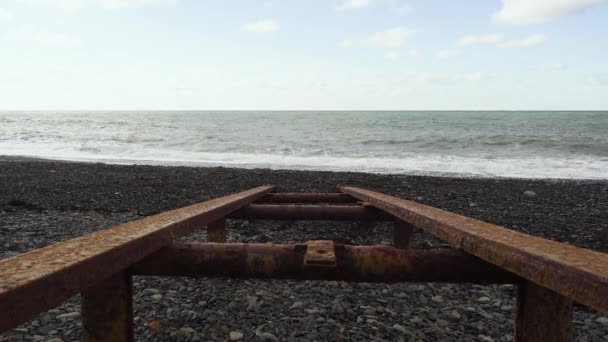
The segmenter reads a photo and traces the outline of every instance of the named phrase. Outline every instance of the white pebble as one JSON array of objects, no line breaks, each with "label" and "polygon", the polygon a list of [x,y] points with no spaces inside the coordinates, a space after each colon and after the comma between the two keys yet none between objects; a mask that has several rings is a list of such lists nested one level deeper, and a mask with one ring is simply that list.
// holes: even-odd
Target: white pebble
[{"label": "white pebble", "polygon": [[231,331],[229,335],[230,341],[238,341],[242,340],[244,336],[243,333],[242,333],[238,331]]},{"label": "white pebble", "polygon": [[80,313],[78,312],[69,312],[71,313],[67,313],[56,316],[57,319],[67,319],[76,318],[80,316]]},{"label": "white pebble", "polygon": [[597,317],[596,322],[604,325],[608,325],[608,317],[605,317],[603,316],[598,318]]}]

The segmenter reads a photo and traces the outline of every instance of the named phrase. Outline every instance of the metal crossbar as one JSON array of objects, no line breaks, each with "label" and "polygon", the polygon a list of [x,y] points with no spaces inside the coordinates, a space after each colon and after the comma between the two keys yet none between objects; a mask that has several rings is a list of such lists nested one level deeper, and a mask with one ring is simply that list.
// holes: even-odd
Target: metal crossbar
[{"label": "metal crossbar", "polygon": [[[272,193],[274,187],[264,186],[138,220],[0,261],[0,333],[17,326],[78,293],[82,294],[82,333],[84,341],[133,341],[132,275],[337,280],[357,282],[402,282],[509,283],[518,285],[514,336],[516,341],[570,341],[572,333],[572,302],[578,302],[608,315],[608,255],[516,232],[487,223],[380,193],[353,187],[339,187],[340,193]],[[394,246],[350,246],[327,241],[310,241],[300,244],[262,244],[226,243],[226,219],[394,221]],[[421,229],[447,242],[455,248],[423,250],[411,249],[411,239],[414,229]],[[207,227],[207,243],[181,243],[174,240],[201,227]]]}]

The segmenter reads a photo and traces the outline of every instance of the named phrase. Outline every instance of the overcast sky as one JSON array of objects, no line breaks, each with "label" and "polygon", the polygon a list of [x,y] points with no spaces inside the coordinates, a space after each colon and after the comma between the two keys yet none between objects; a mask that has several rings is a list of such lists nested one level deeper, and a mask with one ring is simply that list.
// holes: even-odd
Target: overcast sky
[{"label": "overcast sky", "polygon": [[242,0],[0,0],[0,110],[119,109],[297,109],[507,109],[608,109],[608,0],[444,0],[278,0],[264,1]]}]

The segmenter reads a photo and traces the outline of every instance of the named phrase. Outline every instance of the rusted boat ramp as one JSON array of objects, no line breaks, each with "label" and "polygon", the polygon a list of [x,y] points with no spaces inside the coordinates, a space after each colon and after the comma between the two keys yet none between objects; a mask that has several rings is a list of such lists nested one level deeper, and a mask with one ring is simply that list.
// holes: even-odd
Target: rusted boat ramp
[{"label": "rusted boat ramp", "polygon": [[[275,193],[273,186],[265,186],[137,220],[0,261],[0,333],[15,327],[78,293],[82,294],[82,335],[84,341],[133,341],[132,275],[155,276],[277,278],[385,282],[510,283],[518,287],[514,337],[516,341],[571,341],[573,301],[608,315],[608,255],[528,235],[417,203],[356,187],[338,187],[339,193]],[[299,244],[264,244],[226,243],[226,219],[394,221],[394,246],[354,246],[325,241],[310,241]],[[412,249],[410,242],[414,229],[420,229],[445,241],[454,248]],[[181,237],[206,226],[208,242],[178,242]]]}]

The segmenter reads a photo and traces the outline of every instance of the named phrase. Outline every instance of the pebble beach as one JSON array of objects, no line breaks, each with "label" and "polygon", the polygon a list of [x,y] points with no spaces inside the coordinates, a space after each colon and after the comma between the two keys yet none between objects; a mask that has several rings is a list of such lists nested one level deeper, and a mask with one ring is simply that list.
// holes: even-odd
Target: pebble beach
[{"label": "pebble beach", "polygon": [[[4,157],[0,159],[0,258],[6,258],[132,220],[265,184],[277,185],[279,192],[334,192],[337,185],[353,185],[415,201],[533,235],[608,253],[608,180],[587,180],[487,178],[460,178],[315,171],[126,165],[66,162]],[[508,341],[512,340],[515,288],[511,285],[429,284],[425,283],[379,284],[312,281],[294,281],[134,277],[135,332],[137,341]],[[388,224],[365,225],[355,222],[298,221],[294,222],[229,220],[228,225],[228,242],[291,243],[328,239],[355,244],[391,244],[392,226]],[[76,341],[80,339],[80,298],[76,296],[63,304],[0,336],[0,341]],[[574,316],[574,340],[579,341],[608,341],[608,317],[576,305]],[[443,242],[417,231],[414,244],[421,248],[447,246]],[[203,229],[183,238],[192,241],[206,241]]]}]

